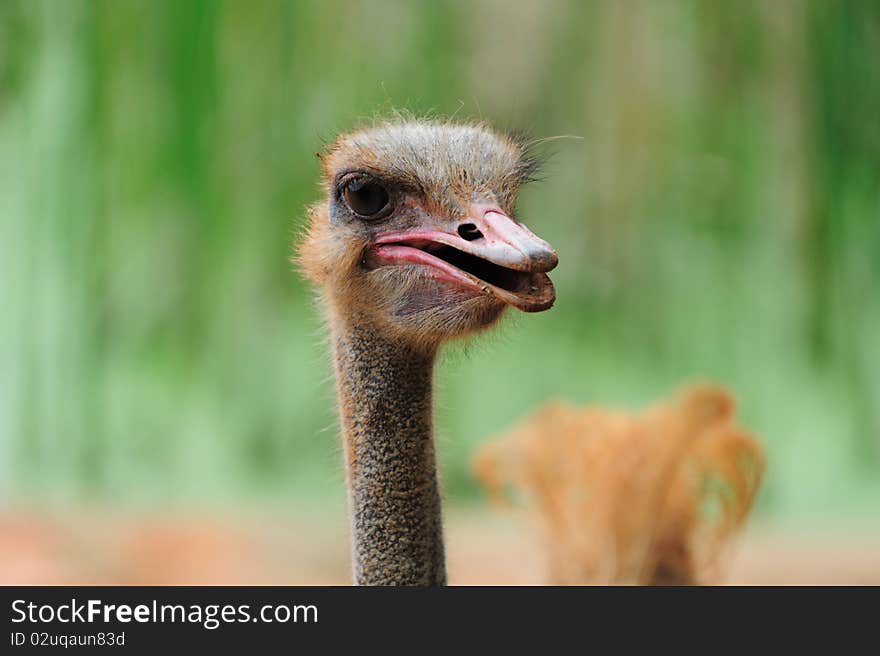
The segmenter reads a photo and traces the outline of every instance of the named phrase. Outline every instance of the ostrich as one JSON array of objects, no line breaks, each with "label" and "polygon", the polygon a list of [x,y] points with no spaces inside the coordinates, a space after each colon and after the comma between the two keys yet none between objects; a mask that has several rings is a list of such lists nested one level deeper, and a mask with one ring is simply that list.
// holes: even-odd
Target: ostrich
[{"label": "ostrich", "polygon": [[339,137],[321,157],[325,197],[309,209],[309,229],[299,249],[299,262],[307,277],[318,285],[330,332],[346,470],[354,582],[358,585],[446,585],[446,576],[439,493],[432,430],[432,369],[439,348],[445,341],[477,332],[496,322],[508,305],[529,313],[550,309],[556,294],[547,273],[558,264],[555,250],[513,217],[519,188],[533,177],[538,163],[522,138],[495,132],[484,124],[458,124],[419,120],[396,120],[375,125]]}]

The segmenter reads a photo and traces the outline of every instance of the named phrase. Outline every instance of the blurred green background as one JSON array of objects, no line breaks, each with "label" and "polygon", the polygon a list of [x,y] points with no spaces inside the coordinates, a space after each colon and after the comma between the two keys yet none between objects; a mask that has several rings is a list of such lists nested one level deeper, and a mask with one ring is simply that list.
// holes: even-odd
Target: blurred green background
[{"label": "blurred green background", "polygon": [[0,490],[4,503],[341,503],[343,492],[329,363],[312,293],[287,260],[306,205],[318,197],[316,151],[339,132],[393,108],[484,120],[539,136],[576,135],[553,143],[545,176],[521,198],[521,216],[559,249],[558,305],[545,315],[512,317],[495,335],[448,350],[439,370],[438,435],[444,485],[452,504],[481,498],[468,466],[472,450],[550,397],[638,408],[694,378],[720,381],[738,393],[744,423],[763,437],[770,464],[758,511],[772,519],[877,517],[880,506],[880,3],[869,1],[482,2],[2,1],[0,7]]}]

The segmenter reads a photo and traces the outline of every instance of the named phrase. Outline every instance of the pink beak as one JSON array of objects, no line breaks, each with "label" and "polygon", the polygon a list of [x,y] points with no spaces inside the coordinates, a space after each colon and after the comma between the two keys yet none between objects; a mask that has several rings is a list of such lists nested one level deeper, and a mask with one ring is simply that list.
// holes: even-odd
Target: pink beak
[{"label": "pink beak", "polygon": [[438,221],[438,226],[383,233],[377,236],[364,261],[370,267],[405,264],[428,266],[432,276],[497,298],[525,312],[540,312],[552,306],[555,300],[555,289],[546,273],[558,264],[557,254],[548,243],[496,207],[474,204],[466,217],[452,232]]},{"label": "pink beak", "polygon": [[491,262],[500,266],[518,271],[542,273],[552,270],[558,263],[558,256],[550,244],[533,233],[526,227],[495,207],[474,204],[465,220],[458,225],[455,232],[431,229],[418,229],[381,234],[374,242],[377,244],[413,242],[421,240],[440,243]]}]

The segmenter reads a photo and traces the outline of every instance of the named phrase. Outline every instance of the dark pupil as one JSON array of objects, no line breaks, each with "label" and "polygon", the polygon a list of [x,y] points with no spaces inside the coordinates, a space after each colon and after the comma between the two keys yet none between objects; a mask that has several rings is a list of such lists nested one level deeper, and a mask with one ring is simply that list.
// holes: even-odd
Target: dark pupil
[{"label": "dark pupil", "polygon": [[347,202],[353,211],[364,216],[370,216],[376,214],[385,207],[388,201],[388,195],[384,188],[378,184],[369,181],[355,180],[347,185],[344,189],[344,194]]}]

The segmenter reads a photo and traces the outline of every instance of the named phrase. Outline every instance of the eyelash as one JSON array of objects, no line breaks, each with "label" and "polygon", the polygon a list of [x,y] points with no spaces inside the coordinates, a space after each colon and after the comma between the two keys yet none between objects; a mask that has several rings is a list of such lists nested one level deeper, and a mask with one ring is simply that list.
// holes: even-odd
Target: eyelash
[{"label": "eyelash", "polygon": [[336,194],[337,198],[342,198],[343,192],[347,185],[354,181],[359,179],[366,180],[372,177],[368,173],[360,171],[352,171],[343,173],[337,178],[336,187]]}]

